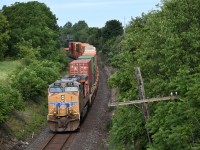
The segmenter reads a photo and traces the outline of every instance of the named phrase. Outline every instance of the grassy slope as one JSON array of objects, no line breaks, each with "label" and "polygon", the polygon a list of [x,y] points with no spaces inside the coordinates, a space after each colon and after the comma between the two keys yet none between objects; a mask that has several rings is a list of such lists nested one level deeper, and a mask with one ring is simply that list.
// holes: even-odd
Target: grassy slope
[{"label": "grassy slope", "polygon": [[[7,133],[4,134],[6,134],[10,132],[13,135],[18,139],[23,140],[29,138],[33,135],[37,133],[42,128],[43,128],[46,123],[47,108],[45,98],[38,103],[39,104],[33,103],[31,104],[28,102],[27,101],[26,106],[24,111],[17,112],[13,112],[10,116],[6,123],[7,127]],[[0,82],[4,81],[9,79],[9,75],[11,75],[13,71],[15,71],[21,65],[20,61],[16,60],[15,61],[11,60],[6,60],[8,61],[4,61],[0,62]],[[0,129],[0,133],[1,131],[3,129]]]},{"label": "grassy slope", "polygon": [[0,62],[0,81],[5,80],[7,79],[8,75],[12,73],[19,65],[20,67],[20,62],[16,60],[17,61],[6,61]]},{"label": "grassy slope", "polygon": [[19,140],[31,141],[29,140],[34,137],[35,137],[35,135],[39,133],[41,130],[46,124],[47,123],[46,118],[47,112],[47,108],[45,104],[45,101],[41,101],[40,103],[36,104],[34,103],[30,104],[30,103],[26,105],[26,107],[24,111],[16,112],[13,113],[10,117],[7,122],[8,127],[11,129],[13,135]]}]

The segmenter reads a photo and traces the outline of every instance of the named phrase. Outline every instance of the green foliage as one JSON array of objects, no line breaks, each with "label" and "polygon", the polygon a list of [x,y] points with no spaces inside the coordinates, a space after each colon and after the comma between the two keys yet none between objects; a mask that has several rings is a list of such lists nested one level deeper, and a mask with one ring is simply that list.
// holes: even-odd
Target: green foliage
[{"label": "green foliage", "polygon": [[73,26],[73,32],[76,33],[74,32],[79,32],[80,31],[88,28],[88,27],[87,23],[83,20],[80,20],[80,22],[79,20],[77,24],[76,22]]},{"label": "green foliage", "polygon": [[46,126],[46,122],[47,106],[47,102],[43,100],[44,101],[39,101],[38,103],[34,103],[32,102],[26,103],[26,107],[25,107],[24,111],[15,111],[9,118],[7,122],[7,127],[8,125],[11,129],[12,136],[13,135],[15,135],[18,140],[30,140],[34,137],[39,133],[41,132],[41,128],[42,129]]},{"label": "green foliage", "polygon": [[[25,123],[23,127],[20,127],[24,129],[18,129],[16,132],[16,138],[19,140],[27,140],[28,138],[30,139],[32,134],[33,135],[34,135],[38,133],[40,129],[41,130],[43,128],[44,128],[46,120],[46,116],[41,116],[43,115],[33,112],[32,112],[30,121],[27,121],[27,123]],[[37,107],[36,109],[38,109]]]},{"label": "green foliage", "polygon": [[107,21],[105,25],[102,29],[102,35],[106,42],[108,40],[116,37],[123,34],[123,30],[122,23],[117,20],[110,20],[108,21]]},{"label": "green foliage", "polygon": [[88,30],[88,35],[89,35],[87,39],[87,43],[91,43],[89,44],[93,45],[98,48],[100,45],[101,30],[101,29],[94,27],[90,27]]},{"label": "green foliage", "polygon": [[101,36],[101,29],[93,27],[88,27],[87,23],[85,21],[81,20],[79,21],[73,25],[72,24],[72,23],[68,21],[63,27],[60,27],[61,40],[62,42],[63,47],[68,47],[68,43],[71,41],[77,41],[85,43],[90,43],[88,44],[94,45],[98,48],[101,44],[100,40],[99,40]]},{"label": "green foliage", "polygon": [[110,138],[109,136],[110,141],[109,145],[109,149],[113,150],[113,149],[117,150],[128,149],[134,149],[140,147],[141,150],[144,149],[145,149],[145,145],[147,141],[147,138],[143,135],[146,135],[144,125],[144,121],[141,119],[139,118],[142,118],[142,113],[141,115],[140,109],[137,108],[132,106],[128,106],[126,107],[122,107],[118,108],[115,112],[116,114],[113,118],[113,126],[110,132]]},{"label": "green foliage", "polygon": [[30,61],[37,59],[35,58],[40,58],[39,49],[38,47],[38,49],[34,49],[32,46],[32,42],[30,41],[23,41],[17,44],[15,49],[18,51],[18,58],[22,59],[25,65],[29,65],[28,64],[32,62]]},{"label": "green foliage", "polygon": [[72,23],[68,21],[62,28],[61,26],[62,34],[69,35],[73,33],[72,28]]},{"label": "green foliage", "polygon": [[49,84],[53,82],[57,79],[59,78],[59,70],[55,63],[48,61],[33,61],[32,64],[24,68],[19,72],[12,76],[13,86],[21,92],[23,97],[26,101],[32,100],[37,101],[37,98],[40,96],[44,96],[45,92],[45,91],[48,87]]},{"label": "green foliage", "polygon": [[[31,41],[32,50],[40,50],[35,53],[39,53],[40,54],[36,56],[41,56],[41,58],[46,59],[50,59],[54,61],[58,59],[54,59],[55,55],[59,53],[57,57],[61,55],[60,51],[59,50],[60,44],[58,40],[59,40],[59,29],[57,24],[57,20],[50,10],[44,3],[40,3],[36,1],[32,2],[22,3],[15,3],[14,5],[8,6],[4,6],[2,11],[3,13],[7,18],[10,25],[11,30],[10,34],[11,38],[9,44],[9,48],[8,55],[13,56],[18,56],[22,55],[22,51],[21,50],[19,55],[18,53],[20,48],[15,49],[20,45],[27,46],[28,49],[31,45],[23,44],[27,41],[29,42]],[[25,53],[28,51],[29,54],[31,50],[26,49],[24,52]],[[21,49],[25,49],[22,46],[21,47]]]},{"label": "green foliage", "polygon": [[77,31],[74,35],[74,41],[78,41],[83,42],[83,43],[87,41],[89,35],[88,32],[88,28],[84,29],[81,29],[83,30]]},{"label": "green foliage", "polygon": [[89,30],[87,23],[85,21],[81,20],[79,21],[77,22],[79,23],[75,23],[72,27],[73,40],[76,41],[82,42],[86,42],[89,35],[88,32],[88,28]]},{"label": "green foliage", "polygon": [[[198,149],[200,146],[199,121],[200,115],[199,111],[200,106],[199,102],[200,96],[200,73],[200,68],[199,64],[200,60],[200,55],[199,50],[200,46],[199,39],[200,31],[199,27],[200,15],[198,10],[200,5],[200,1],[178,0],[164,0],[160,10],[151,12],[143,15],[132,20],[126,30],[126,34],[122,37],[121,46],[116,54],[112,59],[112,65],[117,68],[117,73],[111,77],[109,83],[119,89],[120,96],[119,100],[126,100],[129,96],[136,97],[136,84],[132,83],[134,72],[134,67],[140,67],[142,72],[144,83],[146,97],[168,96],[172,92],[178,92],[179,100],[172,102],[162,102],[149,104],[150,118],[146,125],[152,134],[153,142],[151,146],[146,143],[146,147],[150,149]],[[123,144],[125,138],[129,138],[130,134],[123,134],[123,138],[118,134],[122,140],[119,140],[114,137],[113,145],[119,143]],[[113,122],[113,126],[111,130],[111,135],[115,135],[117,131],[113,130],[121,127],[117,122]],[[134,126],[133,128],[138,128],[138,125],[133,122]],[[124,128],[124,133],[128,133],[128,129]],[[131,111],[137,116],[138,112]],[[108,53],[112,52],[108,47]],[[123,148],[131,149],[131,146]],[[117,111],[116,116],[120,117]],[[128,109],[124,113],[128,113]],[[136,119],[142,119],[142,117]]]},{"label": "green foliage", "polygon": [[123,32],[123,28],[121,22],[120,22],[116,20],[109,20],[111,21],[107,21],[105,25],[101,30],[101,35],[100,42],[99,46],[102,52],[105,56],[106,57],[108,57],[107,61],[110,62],[110,59],[108,58],[112,58],[115,55],[121,51],[121,41]]},{"label": "green foliage", "polygon": [[10,113],[14,111],[15,110],[22,110],[24,108],[24,104],[21,96],[19,92],[9,84],[3,83],[1,81],[0,86],[0,109],[1,107],[0,112],[0,123],[1,123],[7,120]]},{"label": "green foliage", "polygon": [[5,16],[0,12],[0,60],[2,60],[4,58],[5,54],[8,49],[8,41],[10,37],[9,34],[10,29],[9,31],[9,25],[7,20]]},{"label": "green foliage", "polygon": [[[113,57],[122,52],[123,49],[122,48],[123,43],[122,45],[121,41],[123,38],[122,36],[118,36],[118,37],[113,38],[106,41],[106,42],[101,45],[100,46],[102,54],[103,52],[104,57],[108,58],[106,59],[106,63],[112,63],[111,61]],[[104,40],[102,37],[102,41]],[[114,61],[113,64],[115,63]]]},{"label": "green foliage", "polygon": [[0,62],[0,79],[2,82],[6,80],[8,80],[9,75],[19,67],[21,66],[21,62],[17,60],[13,61],[9,60],[5,61]]}]

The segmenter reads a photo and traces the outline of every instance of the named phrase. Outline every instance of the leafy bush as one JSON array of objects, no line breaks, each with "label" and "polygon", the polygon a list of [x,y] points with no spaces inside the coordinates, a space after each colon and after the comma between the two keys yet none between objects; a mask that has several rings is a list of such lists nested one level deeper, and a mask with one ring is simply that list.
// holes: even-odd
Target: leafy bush
[{"label": "leafy bush", "polygon": [[18,90],[13,87],[12,88],[10,84],[0,83],[0,109],[1,107],[0,112],[0,123],[4,122],[8,117],[11,112],[15,110],[22,110],[24,107],[24,103],[22,99],[21,95],[18,91]]},{"label": "leafy bush", "polygon": [[110,132],[109,141],[110,141],[109,145],[109,149],[113,150],[119,150],[134,149],[134,147],[140,147],[140,149],[145,149],[145,146],[147,141],[147,137],[142,135],[146,135],[145,129],[144,126],[144,122],[142,114],[138,108],[132,106],[128,106],[126,107],[122,107],[118,108],[115,112],[115,115],[112,120],[113,124],[113,126]]},{"label": "leafy bush", "polygon": [[12,77],[12,85],[18,89],[22,94],[23,98],[27,101],[28,100],[34,100],[38,97],[40,96],[44,96],[45,92],[45,91],[48,87],[48,84],[52,83],[54,81],[59,78],[59,67],[55,63],[48,61],[33,61],[33,63],[14,75]]},{"label": "leafy bush", "polygon": [[2,60],[4,58],[5,54],[8,49],[8,41],[10,37],[9,34],[9,30],[10,32],[9,28],[9,24],[5,16],[0,12],[0,60]]}]

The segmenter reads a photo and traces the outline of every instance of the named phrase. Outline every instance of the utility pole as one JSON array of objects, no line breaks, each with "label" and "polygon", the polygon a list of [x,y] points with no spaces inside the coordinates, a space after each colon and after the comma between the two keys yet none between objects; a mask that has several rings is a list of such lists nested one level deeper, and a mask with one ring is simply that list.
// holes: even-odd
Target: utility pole
[{"label": "utility pole", "polygon": [[[141,99],[143,102],[141,105],[141,108],[144,116],[145,124],[146,124],[149,118],[148,106],[144,101],[145,99],[145,94],[143,80],[141,74],[140,68],[138,67],[136,68],[135,69],[135,74],[137,79],[139,94],[140,101]],[[149,131],[147,127],[146,130],[149,142],[151,145],[152,141],[151,136]]]}]

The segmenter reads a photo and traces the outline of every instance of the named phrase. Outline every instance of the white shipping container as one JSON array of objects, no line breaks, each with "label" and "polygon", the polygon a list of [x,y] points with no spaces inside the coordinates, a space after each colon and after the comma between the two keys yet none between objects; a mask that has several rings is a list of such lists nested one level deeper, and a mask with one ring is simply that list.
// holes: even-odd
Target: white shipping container
[{"label": "white shipping container", "polygon": [[96,48],[93,46],[85,46],[84,50],[87,51],[96,51]]}]

